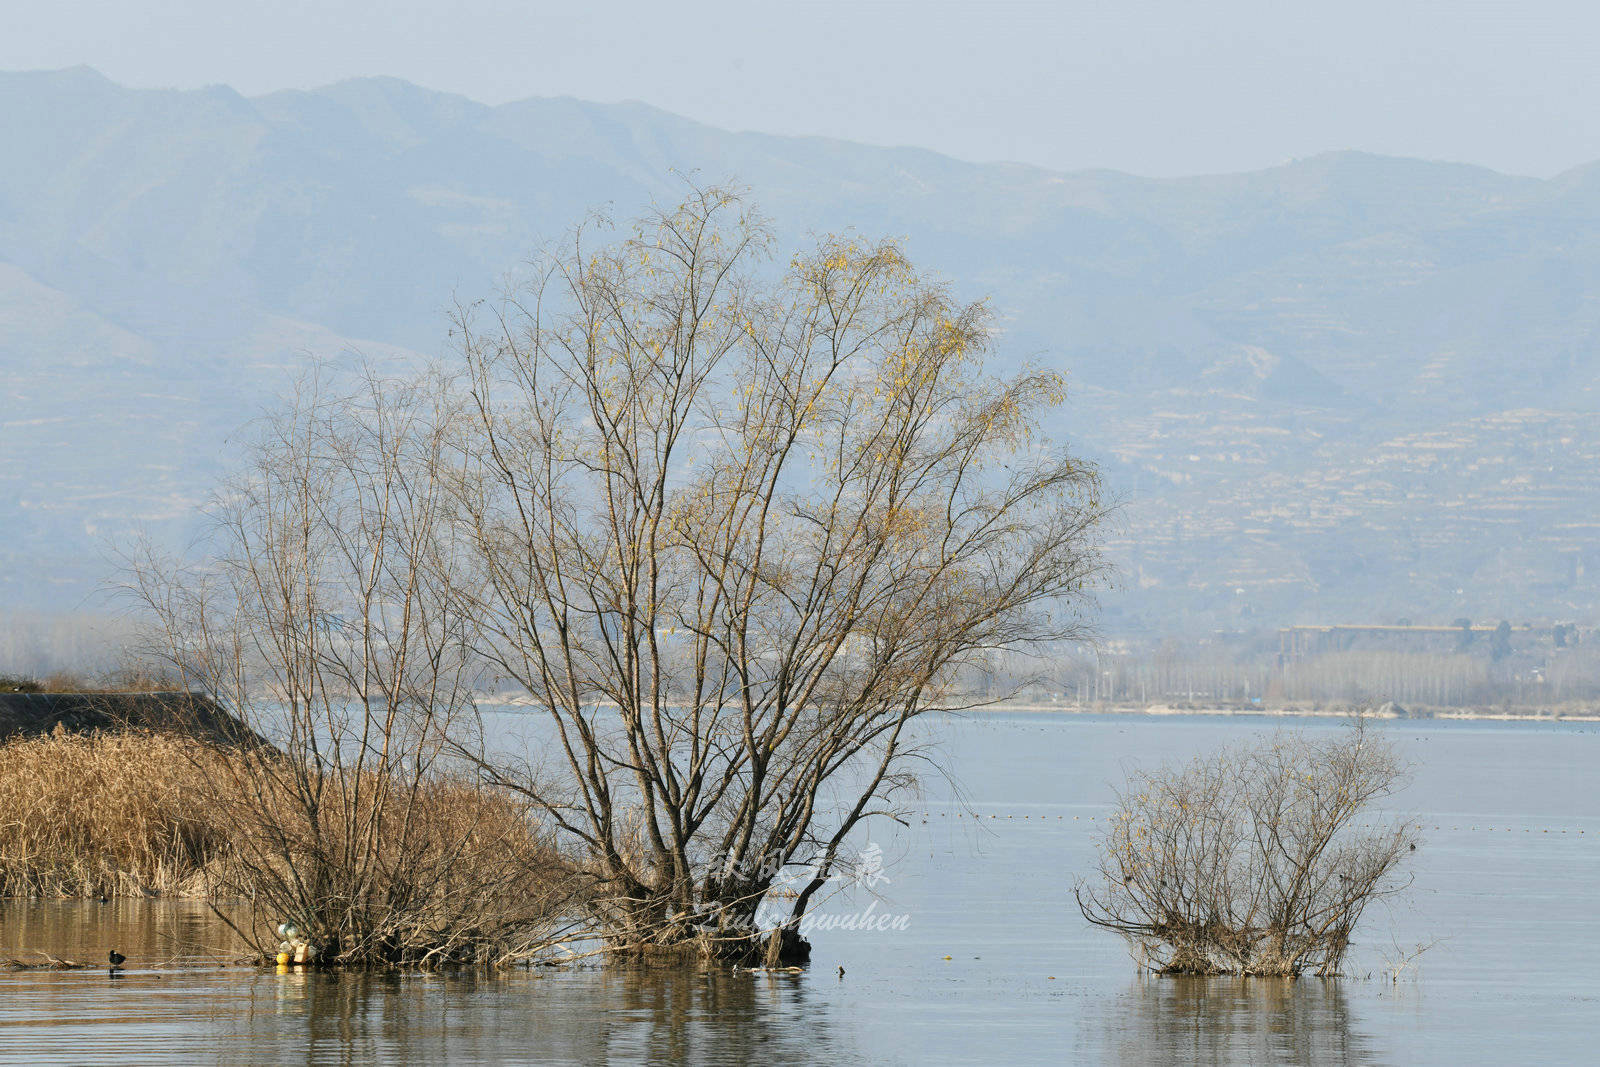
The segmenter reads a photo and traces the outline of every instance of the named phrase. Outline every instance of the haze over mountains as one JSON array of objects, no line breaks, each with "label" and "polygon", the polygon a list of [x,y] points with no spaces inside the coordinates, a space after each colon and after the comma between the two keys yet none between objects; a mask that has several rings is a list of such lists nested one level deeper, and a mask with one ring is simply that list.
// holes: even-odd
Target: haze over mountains
[{"label": "haze over mountains", "polygon": [[100,545],[141,523],[180,537],[226,458],[228,436],[286,386],[305,355],[442,353],[451,296],[484,296],[535,247],[599,205],[625,216],[682,188],[673,170],[746,183],[786,244],[823,229],[904,236],[913,261],[947,275],[961,294],[992,297],[1004,329],[1001,351],[1067,368],[1076,390],[1058,432],[1100,461],[1126,509],[1112,540],[1121,583],[1106,599],[1108,632],[1276,625],[1292,621],[1489,619],[1593,621],[1600,584],[1600,164],[1544,181],[1451,164],[1335,152],[1256,173],[1167,180],[962,163],[924,151],[719,131],[646,107],[543,98],[493,108],[385,78],[247,99],[228,89],[135,92],[85,69],[0,76],[0,608],[74,609],[106,572]]}]

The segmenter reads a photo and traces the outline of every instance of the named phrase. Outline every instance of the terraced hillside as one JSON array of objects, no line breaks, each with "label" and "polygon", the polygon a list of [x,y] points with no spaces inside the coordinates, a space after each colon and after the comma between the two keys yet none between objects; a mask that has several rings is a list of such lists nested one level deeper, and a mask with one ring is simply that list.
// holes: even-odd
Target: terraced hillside
[{"label": "terraced hillside", "polygon": [[944,272],[961,292],[994,297],[1004,357],[1068,367],[1077,391],[1059,430],[1102,462],[1127,508],[1113,539],[1123,578],[1106,599],[1108,629],[1147,630],[1382,616],[1592,618],[1597,599],[1600,408],[1600,169],[1585,168],[1545,182],[1444,163],[1333,153],[1255,173],[1172,180],[962,163],[927,152],[715,130],[646,107],[551,99],[491,107],[382,78],[249,99],[222,87],[194,92],[128,91],[85,69],[0,76],[0,603],[70,610],[110,571],[103,548],[142,524],[163,538],[185,536],[242,423],[259,412],[308,354],[403,360],[446,350],[445,306],[491,292],[534,246],[597,205],[625,214],[680,187],[673,170],[745,182],[786,242],[823,228],[903,235],[915,260]]}]

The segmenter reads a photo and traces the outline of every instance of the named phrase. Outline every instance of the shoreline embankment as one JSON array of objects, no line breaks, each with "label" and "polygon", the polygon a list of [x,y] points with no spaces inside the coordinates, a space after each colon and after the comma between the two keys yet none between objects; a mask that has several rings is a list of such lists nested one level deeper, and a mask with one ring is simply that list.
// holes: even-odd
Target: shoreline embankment
[{"label": "shoreline embankment", "polygon": [[[960,714],[1050,713],[1066,716],[1089,715],[1138,716],[1223,716],[1285,718],[1349,718],[1360,713],[1372,718],[1422,722],[1434,720],[1465,721],[1517,721],[1553,723],[1600,723],[1600,706],[1580,703],[1540,706],[1487,706],[1465,707],[1403,706],[1393,702],[1369,703],[1296,703],[1156,702],[1146,703],[1006,700],[983,703],[979,698],[967,697],[950,702],[960,707]],[[484,708],[511,708],[533,710],[540,705],[524,696],[508,694],[480,694],[476,700]],[[616,707],[603,701],[594,707]]]}]

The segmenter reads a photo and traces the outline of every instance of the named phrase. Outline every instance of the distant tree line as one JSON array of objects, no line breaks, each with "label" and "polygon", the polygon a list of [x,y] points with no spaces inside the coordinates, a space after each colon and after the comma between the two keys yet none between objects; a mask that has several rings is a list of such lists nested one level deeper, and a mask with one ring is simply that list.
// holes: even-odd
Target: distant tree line
[{"label": "distant tree line", "polygon": [[1038,701],[1076,706],[1173,704],[1270,705],[1285,703],[1391,703],[1418,707],[1547,706],[1600,700],[1600,650],[1578,642],[1578,627],[1564,624],[1553,628],[1554,641],[1536,651],[1512,649],[1510,626],[1479,636],[1476,644],[1461,651],[1339,650],[1281,661],[1265,640],[1209,641],[1186,644],[1170,640],[1154,647],[1095,651],[1069,650],[1054,659],[1032,660],[1014,657],[992,661],[987,672],[969,674],[965,684],[978,693],[1002,694],[1020,687]]}]

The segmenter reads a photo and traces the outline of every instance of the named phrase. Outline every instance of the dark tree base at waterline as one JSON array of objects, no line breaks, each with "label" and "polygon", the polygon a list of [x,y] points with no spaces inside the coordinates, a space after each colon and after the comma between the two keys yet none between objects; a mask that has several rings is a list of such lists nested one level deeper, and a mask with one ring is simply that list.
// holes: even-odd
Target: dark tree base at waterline
[{"label": "dark tree base at waterline", "polygon": [[811,943],[794,928],[784,927],[774,931],[767,937],[763,955],[767,966],[800,964],[809,962],[811,955]]},{"label": "dark tree base at waterline", "polygon": [[657,941],[613,943],[608,952],[619,962],[631,961],[644,964],[681,965],[696,960],[709,960],[734,966],[757,967],[793,966],[809,963],[812,947],[808,940],[791,927],[746,938],[717,937],[713,935],[691,936],[667,943]]}]

